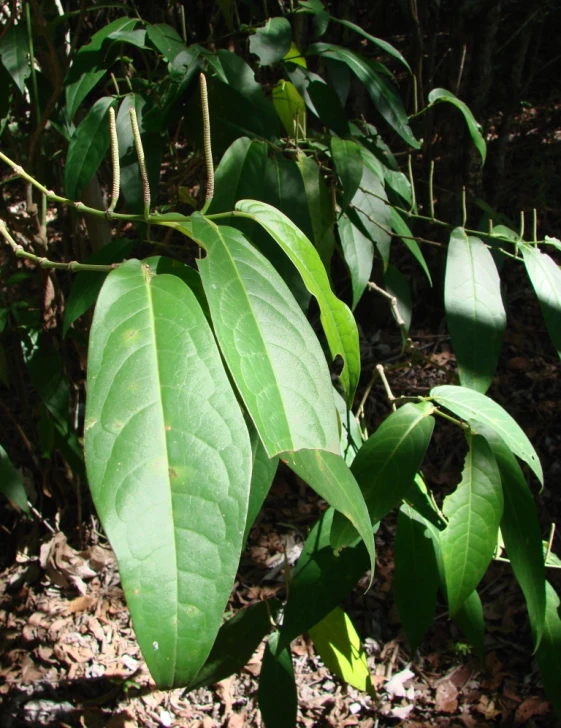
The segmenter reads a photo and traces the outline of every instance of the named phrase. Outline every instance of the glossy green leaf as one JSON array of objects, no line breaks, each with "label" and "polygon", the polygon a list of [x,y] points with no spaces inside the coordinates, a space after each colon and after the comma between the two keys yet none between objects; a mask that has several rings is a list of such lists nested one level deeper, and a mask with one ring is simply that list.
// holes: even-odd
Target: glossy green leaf
[{"label": "glossy green leaf", "polygon": [[199,215],[192,217],[194,238],[207,250],[207,256],[198,263],[214,323],[216,336],[232,376],[269,456],[282,452],[310,448],[339,452],[339,438],[330,377],[322,349],[310,325],[284,283],[271,264],[234,228],[217,226]]},{"label": "glossy green leaf", "polygon": [[364,165],[360,186],[352,200],[351,205],[356,212],[365,231],[376,245],[386,268],[389,262],[389,255],[391,239],[390,229],[391,225],[391,209],[387,201],[386,193],[382,184],[377,176],[369,167]]},{"label": "glossy green leaf", "polygon": [[365,654],[361,641],[349,616],[341,609],[337,607],[313,627],[309,631],[315,649],[328,669],[347,683],[364,692],[375,693]]},{"label": "glossy green leaf", "polygon": [[277,470],[279,458],[276,456],[270,459],[252,423],[249,423],[248,431],[249,430],[252,453],[252,473],[247,517],[243,540],[246,543],[250,531],[262,507],[271,486]]},{"label": "glossy green leaf", "polygon": [[492,255],[485,245],[477,237],[468,237],[463,228],[456,228],[451,234],[447,255],[444,298],[447,323],[457,360],[460,380],[463,386],[485,394],[491,383],[496,370],[506,324],[506,315],[501,297],[500,280]]},{"label": "glossy green leaf", "polygon": [[539,648],[536,654],[536,659],[538,663],[543,683],[547,696],[553,705],[557,716],[561,716],[561,629],[560,600],[558,594],[550,583],[546,581],[546,609],[544,634]]},{"label": "glossy green leaf", "polygon": [[419,515],[407,504],[402,504],[399,514],[395,543],[394,593],[402,626],[413,652],[416,650],[434,617],[439,580],[438,569],[432,541],[423,518]]},{"label": "glossy green leaf", "polygon": [[327,271],[330,269],[330,263],[335,244],[333,229],[334,223],[334,213],[330,190],[328,189],[319,166],[314,159],[298,152],[297,159],[297,165],[302,177],[305,193],[305,198],[308,209],[313,232],[312,241]]},{"label": "glossy green leaf", "polygon": [[409,331],[412,318],[412,299],[410,287],[407,280],[396,267],[390,264],[384,272],[384,280],[386,291],[396,299],[397,307],[400,316],[404,323],[406,331]]},{"label": "glossy green leaf", "polygon": [[282,60],[290,48],[292,43],[292,30],[289,21],[283,17],[274,17],[268,19],[264,26],[257,29],[255,33],[249,38],[249,51],[257,56],[261,65],[271,65]]},{"label": "glossy green leaf", "polygon": [[[23,22],[17,25],[10,25],[4,35],[0,43],[0,54],[3,65],[22,95],[25,95],[25,81],[31,74],[31,67],[29,53],[29,41],[27,31]],[[2,93],[6,93],[5,89]]]},{"label": "glossy green leaf", "polygon": [[321,620],[341,602],[348,594],[368,569],[369,557],[364,543],[360,541],[354,546],[344,549],[337,555],[330,544],[334,509],[330,508],[321,517],[309,534],[295,568],[290,585],[290,592],[284,612],[281,634],[281,646],[286,646],[299,635],[307,631]]},{"label": "glossy green leaf", "polygon": [[484,635],[485,629],[483,607],[478,593],[474,590],[465,600],[454,616],[454,618],[466,636],[469,641],[474,647],[481,663],[484,664],[485,660]]},{"label": "glossy green leaf", "polygon": [[346,546],[356,540],[356,532],[364,542],[370,556],[370,567],[373,574],[375,567],[375,549],[372,529],[367,507],[359,486],[342,456],[334,453],[316,450],[301,450],[294,453],[284,453],[282,457],[293,471],[303,480],[323,499],[336,509],[349,525],[352,539],[345,543],[338,542],[337,546],[342,545]]},{"label": "glossy green leaf", "polygon": [[538,248],[522,245],[521,248],[527,273],[538,298],[546,324],[549,335],[560,357],[561,357],[561,269],[549,255],[541,252]]},{"label": "glossy green leaf", "polygon": [[250,483],[251,449],[243,417],[226,374],[211,330],[193,293],[179,277],[170,275],[153,276],[147,267],[132,259],[109,275],[99,296],[90,336],[85,441],[88,480],[96,508],[118,560],[121,579],[139,645],[155,682],[162,688],[187,685],[195,678],[213,645],[236,574],[246,519]]},{"label": "glossy green leaf", "polygon": [[530,466],[539,481],[543,484],[543,473],[540,461],[535,450],[524,432],[503,407],[484,395],[467,388],[450,385],[442,385],[431,390],[431,395],[438,404],[448,409],[466,421],[475,433],[480,425],[491,427],[504,441],[511,451]]},{"label": "glossy green leaf", "polygon": [[411,74],[411,69],[405,58],[403,56],[393,45],[382,39],[372,36],[355,23],[345,19],[339,19],[332,17],[332,20],[354,31],[380,48],[391,57],[401,62]]},{"label": "glossy green leaf", "polygon": [[420,149],[420,144],[415,138],[408,124],[408,119],[399,94],[395,87],[384,76],[376,65],[364,57],[354,53],[348,49],[340,46],[320,43],[309,46],[307,54],[312,55],[316,54],[343,62],[353,71],[364,85],[377,110],[389,125],[411,146],[415,149]]},{"label": "glossy green leaf", "polygon": [[186,46],[184,41],[174,28],[167,24],[164,23],[160,24],[148,24],[146,28],[146,33],[148,38],[154,46],[170,63],[174,61],[178,54],[185,50]]},{"label": "glossy green leaf", "polygon": [[233,674],[241,671],[253,654],[264,637],[270,632],[272,623],[281,605],[277,600],[272,599],[253,604],[240,610],[237,614],[221,626],[211,651],[204,665],[194,680],[188,687],[189,691],[204,687],[223,680]]},{"label": "glossy green leaf", "polygon": [[27,495],[21,478],[18,472],[12,463],[4,448],[0,444],[0,493],[3,495],[12,503],[25,513],[29,515],[30,511],[27,499]]},{"label": "glossy green leaf", "polygon": [[404,501],[416,511],[427,523],[431,525],[438,531],[443,530],[446,526],[446,522],[437,508],[434,499],[430,493],[421,475],[417,473],[412,486],[407,492]]},{"label": "glossy green leaf", "polygon": [[352,309],[354,310],[361,299],[371,275],[374,256],[374,247],[371,240],[358,226],[354,224],[349,216],[343,214],[338,220],[338,230],[345,261],[349,269],[353,294]]},{"label": "glossy green leaf", "polygon": [[501,524],[501,530],[507,553],[517,580],[524,594],[534,637],[534,642],[537,648],[543,634],[545,614],[545,570],[542,550],[541,531],[536,506],[523,474],[516,459],[504,442],[492,429],[481,429],[481,434],[486,438],[495,456],[501,477],[504,499],[504,509]]},{"label": "glossy green leaf", "polygon": [[333,136],[331,139],[331,152],[334,165],[342,187],[342,195],[341,208],[343,212],[351,201],[356,193],[361,182],[363,164],[362,157],[359,145],[351,140],[346,140]]},{"label": "glossy green leaf", "polygon": [[286,69],[289,77],[303,99],[307,107],[317,118],[322,126],[326,126],[338,135],[343,136],[349,134],[349,123],[343,107],[334,89],[320,76],[310,71],[305,67],[298,64],[299,59],[293,59],[290,63],[286,63]]},{"label": "glossy green leaf", "polygon": [[393,231],[401,238],[403,242],[421,266],[426,275],[432,287],[432,280],[429,269],[423,254],[416,240],[413,239],[413,235],[408,225],[398,212],[392,206],[390,209],[390,224]]},{"label": "glossy green leaf", "polygon": [[413,206],[413,212],[416,212],[415,200],[413,198],[411,184],[408,177],[403,172],[388,168],[387,166],[384,166],[383,170],[386,186],[398,194],[409,206]]},{"label": "glossy green leaf", "polygon": [[[66,336],[70,327],[74,322],[94,305],[100,290],[108,273],[84,271],[77,274],[72,285],[66,304],[63,328],[63,336]],[[137,241],[126,238],[119,238],[112,241],[94,253],[85,261],[89,264],[103,265],[119,263],[129,256],[136,242]]]},{"label": "glossy green leaf", "polygon": [[306,129],[306,107],[304,101],[293,84],[282,79],[274,86],[272,93],[273,104],[287,134],[292,139],[297,139],[306,138],[307,134]]},{"label": "glossy green leaf", "polygon": [[73,200],[78,200],[86,185],[92,180],[108,150],[110,141],[108,115],[109,108],[115,104],[114,98],[102,97],[92,107],[74,133],[69,146],[66,163],[64,170],[64,186],[67,197]]},{"label": "glossy green leaf", "polygon": [[260,710],[265,728],[292,728],[296,727],[297,707],[297,692],[290,648],[278,649],[278,632],[273,632],[268,639],[263,658],[259,680],[258,699]]},{"label": "glossy green leaf", "polygon": [[[428,403],[412,404],[408,403],[390,415],[360,449],[352,465],[351,469],[363,493],[370,515],[372,523],[379,521],[393,509],[405,496],[412,485],[417,472],[423,459],[433,431],[434,420],[431,414],[434,408]],[[351,543],[356,536],[347,522],[336,514],[333,525],[332,544],[336,546]]]},{"label": "glossy green leaf", "polygon": [[344,399],[334,387],[333,392],[341,427],[341,454],[348,466],[350,466],[363,443],[360,428],[355,416],[348,408]]},{"label": "glossy green leaf", "polygon": [[448,520],[448,525],[440,535],[440,539],[446,583],[446,589],[450,613],[453,617],[469,595],[478,585],[493,557],[497,545],[498,531],[503,511],[503,497],[500,474],[493,454],[484,436],[467,434],[469,450],[465,460],[461,481],[456,490],[444,500],[443,511]]},{"label": "glossy green leaf", "polygon": [[360,359],[358,333],[353,315],[346,305],[335,296],[331,289],[325,269],[317,252],[312,244],[287,216],[269,205],[250,200],[242,200],[236,204],[236,209],[253,217],[278,243],[299,271],[306,287],[315,297],[319,305],[321,321],[333,360],[338,354],[343,358],[344,364],[340,377],[349,404],[352,404],[360,375]]},{"label": "glossy green leaf", "polygon": [[474,144],[478,151],[484,164],[486,160],[486,144],[481,125],[477,122],[468,106],[451,92],[441,88],[435,88],[429,94],[428,101],[431,106],[439,102],[446,102],[452,104],[461,111],[468,127],[469,132]]}]

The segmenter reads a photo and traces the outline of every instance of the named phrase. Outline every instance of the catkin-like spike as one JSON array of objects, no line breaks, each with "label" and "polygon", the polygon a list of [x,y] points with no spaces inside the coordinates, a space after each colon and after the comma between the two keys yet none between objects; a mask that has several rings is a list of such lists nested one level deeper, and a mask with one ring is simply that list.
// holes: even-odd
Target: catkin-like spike
[{"label": "catkin-like spike", "polygon": [[111,153],[113,177],[112,184],[112,190],[111,203],[108,209],[108,213],[112,213],[115,209],[118,200],[120,187],[120,168],[118,142],[116,127],[115,112],[113,107],[110,107],[109,112],[110,135],[111,145]]},{"label": "catkin-like spike", "polygon": [[134,140],[139,164],[143,187],[144,215],[145,219],[148,219],[150,212],[150,192],[149,183],[145,160],[144,152],[137,120],[135,109],[131,108],[129,112]]},{"label": "catkin-like spike", "polygon": [[200,77],[200,88],[203,123],[203,141],[207,175],[206,193],[204,210],[206,210],[209,206],[214,194],[214,169],[212,157],[210,119],[208,101],[208,94],[207,90],[206,77],[201,72]]}]

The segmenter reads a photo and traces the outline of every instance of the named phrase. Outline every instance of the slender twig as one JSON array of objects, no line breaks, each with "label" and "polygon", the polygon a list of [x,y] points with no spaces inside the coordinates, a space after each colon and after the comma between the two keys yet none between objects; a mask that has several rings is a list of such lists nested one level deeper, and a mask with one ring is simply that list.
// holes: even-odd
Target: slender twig
[{"label": "slender twig", "polygon": [[118,200],[120,187],[120,172],[119,151],[114,108],[110,106],[109,113],[111,149],[112,169],[113,174],[111,203],[108,209],[109,214],[113,212],[116,206]]},{"label": "slender twig", "polygon": [[431,220],[435,220],[434,207],[434,193],[433,184],[435,163],[433,158],[430,163],[429,182],[429,196],[430,216]]},{"label": "slender twig", "polygon": [[467,213],[466,192],[466,188],[464,185],[462,188],[462,226],[465,230],[465,228],[467,221]]},{"label": "slender twig", "polygon": [[356,417],[355,417],[360,426],[360,421],[364,413],[365,404],[369,396],[371,390],[378,375],[377,371],[373,370],[371,378],[361,399],[357,410]]},{"label": "slender twig", "polygon": [[551,552],[552,548],[553,541],[555,533],[556,527],[555,523],[552,523],[551,526],[550,531],[550,535],[548,541],[545,557],[545,562],[547,562],[547,560]]},{"label": "slender twig", "polygon": [[537,240],[537,209],[533,207],[533,240]]},{"label": "slender twig", "polygon": [[411,348],[414,346],[409,334],[404,320],[399,310],[397,298],[387,291],[380,287],[372,281],[368,281],[367,286],[368,290],[374,290],[384,297],[389,301],[393,315],[404,337],[407,347]]},{"label": "slender twig", "polygon": [[138,159],[143,188],[144,216],[144,220],[148,221],[150,214],[150,200],[151,200],[148,176],[145,160],[144,152],[135,109],[131,108],[129,112],[136,151]]},{"label": "slender twig", "polygon": [[386,394],[391,405],[393,411],[396,411],[397,407],[395,403],[395,397],[392,392],[388,381],[385,372],[383,365],[377,363],[376,370],[382,382],[386,392]]},{"label": "slender twig", "polygon": [[183,4],[179,4],[179,11],[181,27],[183,41],[187,44],[187,37],[185,17],[185,12]]},{"label": "slender twig", "polygon": [[201,212],[204,214],[210,205],[214,194],[214,168],[212,156],[210,118],[208,100],[208,93],[206,81],[206,77],[201,72],[200,77],[200,87],[201,103],[203,123],[203,141],[207,175],[205,202]]},{"label": "slender twig", "polygon": [[434,413],[442,418],[447,420],[460,427],[465,430],[469,430],[470,428],[468,424],[458,419],[451,416],[439,409],[435,407]]}]

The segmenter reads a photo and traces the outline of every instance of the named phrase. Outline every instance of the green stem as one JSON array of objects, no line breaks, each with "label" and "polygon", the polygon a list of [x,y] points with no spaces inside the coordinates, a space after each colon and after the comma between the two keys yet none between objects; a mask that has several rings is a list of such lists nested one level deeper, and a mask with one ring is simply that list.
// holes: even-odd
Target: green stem
[{"label": "green stem", "polygon": [[465,430],[469,430],[470,429],[469,425],[462,421],[447,414],[441,410],[435,407],[434,413],[442,418],[447,420]]}]

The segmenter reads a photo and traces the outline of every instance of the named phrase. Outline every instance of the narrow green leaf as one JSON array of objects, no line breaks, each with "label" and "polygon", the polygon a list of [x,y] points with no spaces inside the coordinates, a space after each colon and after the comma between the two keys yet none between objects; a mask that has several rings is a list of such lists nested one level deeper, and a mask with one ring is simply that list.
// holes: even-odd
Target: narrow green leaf
[{"label": "narrow green leaf", "polygon": [[334,165],[342,187],[342,195],[341,208],[343,212],[351,201],[356,193],[361,182],[363,163],[360,148],[358,144],[350,140],[346,140],[333,136],[331,139],[331,151]]},{"label": "narrow green leaf", "polygon": [[430,107],[438,102],[446,102],[450,103],[460,110],[463,115],[473,142],[479,153],[484,164],[486,160],[486,143],[482,131],[481,125],[477,122],[468,106],[451,92],[441,88],[436,88],[429,93],[428,100]]},{"label": "narrow green leaf", "polygon": [[204,665],[188,688],[189,691],[210,685],[220,681],[242,670],[257,648],[264,637],[270,632],[272,623],[282,604],[275,599],[271,599],[253,604],[241,610],[221,626],[211,651]]},{"label": "narrow green leaf", "polygon": [[297,159],[297,165],[302,177],[313,234],[312,240],[327,271],[330,269],[330,263],[335,244],[333,229],[334,221],[334,213],[331,195],[318,165],[314,159],[298,152]]},{"label": "narrow green leaf", "polygon": [[446,318],[453,348],[457,358],[460,380],[463,386],[485,394],[491,383],[495,373],[506,325],[506,315],[501,297],[500,280],[492,255],[485,245],[477,237],[468,237],[463,228],[456,228],[451,235],[448,248],[445,279],[445,302]]},{"label": "narrow green leaf", "polygon": [[501,524],[501,530],[509,559],[517,580],[524,594],[534,637],[534,642],[537,648],[543,635],[545,615],[545,572],[542,548],[541,531],[536,507],[525,478],[516,459],[504,442],[491,428],[481,429],[481,434],[486,438],[495,456],[501,477],[504,497],[504,509]]},{"label": "narrow green leaf", "polygon": [[349,616],[341,609],[337,607],[313,627],[309,631],[315,649],[328,669],[347,683],[364,692],[374,693],[374,688],[366,660],[366,656],[359,637]]},{"label": "narrow green leaf", "polygon": [[475,649],[481,663],[485,663],[484,633],[485,631],[483,607],[478,593],[474,590],[465,600],[462,605],[453,617]]},{"label": "narrow green leaf", "polygon": [[384,273],[384,281],[387,292],[396,299],[399,314],[405,325],[406,330],[409,331],[412,318],[412,300],[411,291],[407,280],[396,267],[390,264]]},{"label": "narrow green leaf", "polygon": [[164,56],[169,63],[172,63],[178,55],[178,54],[187,49],[185,43],[176,30],[169,25],[164,23],[160,24],[148,24],[146,28],[146,33],[148,38],[156,49]]},{"label": "narrow green leaf", "polygon": [[317,252],[311,243],[289,218],[271,206],[251,200],[242,200],[236,204],[236,209],[253,217],[278,243],[299,271],[306,287],[316,298],[320,308],[321,321],[333,359],[339,355],[343,358],[344,364],[340,377],[347,399],[347,404],[352,405],[360,374],[360,358],[358,332],[353,315],[346,305],[335,296],[331,289],[325,269]]},{"label": "narrow green leaf", "polygon": [[[94,305],[100,290],[108,274],[85,271],[77,274],[70,290],[65,309],[63,329],[63,337],[67,335],[70,326],[81,316]],[[91,255],[85,262],[89,264],[100,264],[105,265],[120,262],[129,256],[134,246],[137,241],[126,238],[114,239],[105,246]]]},{"label": "narrow green leaf", "polygon": [[195,678],[213,646],[238,566],[246,517],[250,483],[251,449],[243,417],[226,374],[211,330],[193,293],[179,277],[168,275],[154,276],[139,261],[130,260],[108,276],[99,297],[90,336],[85,441],[88,478],[95,505],[118,560],[121,579],[141,650],[156,683],[163,688],[185,686]]},{"label": "narrow green leaf", "polygon": [[396,48],[386,41],[375,37],[366,32],[359,26],[345,19],[339,19],[331,17],[332,20],[354,31],[380,48],[391,57],[401,62],[410,73],[412,73],[409,65],[404,57]]},{"label": "narrow green leaf", "polygon": [[413,486],[408,490],[404,500],[411,507],[423,518],[423,520],[432,526],[438,531],[443,530],[446,526],[446,522],[442,517],[421,475],[418,472],[415,477]]},{"label": "narrow green leaf", "polygon": [[284,283],[272,266],[236,229],[224,226],[219,227],[199,215],[193,215],[193,236],[207,251],[207,257],[199,262],[199,268],[222,352],[248,411],[270,458],[283,451],[307,448],[339,452],[339,437],[330,376],[322,349],[310,325]]},{"label": "narrow green leaf", "polygon": [[338,229],[345,261],[349,269],[353,294],[352,309],[354,310],[361,299],[371,275],[374,256],[374,247],[370,238],[363,233],[361,229],[352,222],[351,218],[344,214],[338,219]]},{"label": "narrow green leaf", "polygon": [[561,633],[560,600],[554,588],[550,583],[546,581],[546,609],[544,634],[538,650],[536,656],[545,690],[548,697],[554,707],[557,717],[561,716]]},{"label": "narrow green leaf", "polygon": [[114,105],[115,101],[112,97],[103,97],[94,104],[74,133],[69,146],[64,173],[64,186],[67,197],[74,200],[78,200],[86,185],[90,182],[97,171],[109,147],[110,137],[108,119],[109,108]]},{"label": "narrow green leaf", "polygon": [[387,201],[386,193],[382,184],[377,176],[366,164],[363,169],[360,187],[352,199],[351,205],[356,212],[365,231],[376,245],[386,269],[389,262],[389,255],[391,239],[390,229],[391,225],[391,209]]},{"label": "narrow green leaf", "polygon": [[306,138],[307,134],[306,129],[306,107],[304,101],[293,84],[282,79],[274,86],[272,93],[273,103],[276,111],[285,129],[288,136],[292,139]]},{"label": "narrow green leaf", "polygon": [[[387,188],[388,187],[398,194],[409,206],[413,206],[415,201],[413,199],[411,184],[408,177],[403,172],[391,169],[384,165],[383,168],[384,177]],[[416,212],[415,206],[412,212]]]},{"label": "narrow green leaf", "polygon": [[279,458],[277,456],[269,458],[256,430],[250,421],[248,428],[249,432],[252,452],[252,473],[247,518],[243,539],[243,543],[246,543],[250,531],[262,507],[271,486],[277,470]]},{"label": "narrow green leaf", "polygon": [[331,58],[345,63],[364,85],[377,110],[389,125],[411,146],[415,149],[420,149],[420,144],[415,138],[408,124],[408,119],[400,96],[395,88],[382,74],[379,67],[364,57],[354,53],[346,48],[330,44],[317,43],[308,47],[307,55],[320,55],[326,58]]},{"label": "narrow green leaf", "polygon": [[0,444],[0,493],[4,495],[7,499],[25,513],[30,516],[30,511],[27,499],[27,495],[21,478],[18,472],[12,463],[4,448]]},{"label": "narrow green leaf", "polygon": [[[379,521],[399,503],[411,487],[424,456],[431,437],[434,425],[433,408],[429,403],[413,404],[408,403],[390,415],[360,449],[352,465],[351,469],[363,493],[370,515],[372,523]],[[352,543],[356,536],[347,521],[341,518],[336,514],[333,525],[332,544],[336,546]]]},{"label": "narrow green leaf", "polygon": [[4,35],[0,43],[0,55],[4,66],[22,95],[25,95],[25,81],[31,74],[31,69],[29,53],[29,41],[27,31],[22,22],[17,25],[11,25]]},{"label": "narrow green leaf", "polygon": [[263,658],[259,682],[258,699],[260,709],[265,728],[295,728],[297,713],[297,691],[290,648],[278,649],[278,632],[273,632],[268,639]]},{"label": "narrow green leaf", "polygon": [[521,248],[527,273],[531,281],[539,301],[546,324],[549,335],[560,357],[561,357],[561,270],[550,256],[541,252],[538,248],[522,245]]},{"label": "narrow green leaf", "polygon": [[373,574],[375,567],[375,550],[371,524],[366,503],[359,486],[342,456],[328,452],[316,450],[301,450],[295,453],[284,453],[282,457],[293,471],[313,489],[317,494],[331,505],[345,518],[345,522],[349,524],[350,530],[353,534],[358,533],[365,544],[370,556],[370,567]]},{"label": "narrow green leaf", "polygon": [[286,18],[280,17],[274,17],[268,19],[264,26],[257,29],[255,33],[249,37],[249,51],[257,56],[262,66],[272,65],[282,60],[290,48],[292,43],[292,31],[290,23]]},{"label": "narrow green leaf", "polygon": [[461,482],[455,491],[444,499],[443,510],[448,519],[448,525],[440,535],[440,539],[446,583],[446,589],[450,613],[453,617],[469,595],[476,588],[490,563],[496,548],[499,528],[503,510],[503,498],[500,474],[493,453],[484,437],[467,433],[469,450],[464,465]]},{"label": "narrow green leaf", "polygon": [[423,254],[416,240],[413,239],[413,235],[409,227],[398,211],[391,207],[390,210],[390,222],[392,230],[401,238],[403,242],[421,266],[427,277],[432,287],[432,280],[429,269]]},{"label": "narrow green leaf", "polygon": [[433,544],[424,520],[408,504],[403,504],[399,512],[395,546],[394,594],[402,626],[413,652],[416,650],[434,617],[439,580],[439,574]]},{"label": "narrow green leaf", "polygon": [[478,432],[478,427],[482,425],[491,427],[503,440],[513,453],[529,465],[543,486],[543,473],[540,461],[535,450],[525,434],[520,427],[506,411],[503,407],[484,395],[464,387],[449,385],[442,385],[431,390],[431,395],[440,405],[445,407],[466,421],[474,432]]}]

